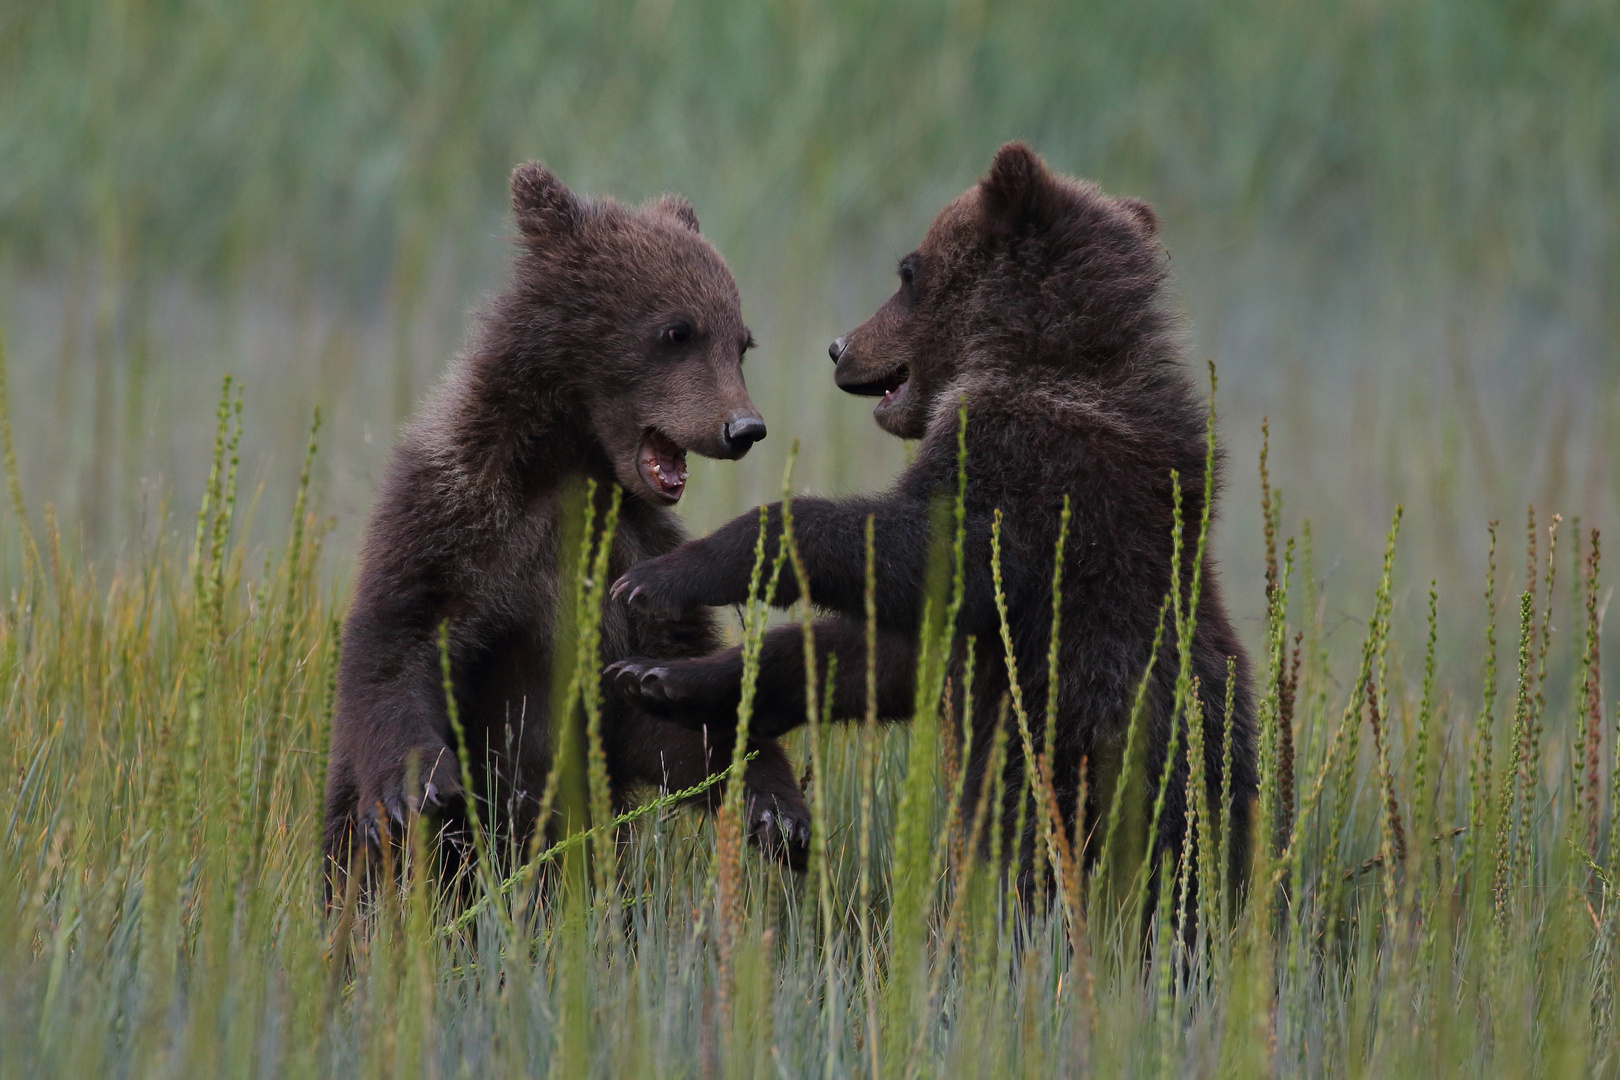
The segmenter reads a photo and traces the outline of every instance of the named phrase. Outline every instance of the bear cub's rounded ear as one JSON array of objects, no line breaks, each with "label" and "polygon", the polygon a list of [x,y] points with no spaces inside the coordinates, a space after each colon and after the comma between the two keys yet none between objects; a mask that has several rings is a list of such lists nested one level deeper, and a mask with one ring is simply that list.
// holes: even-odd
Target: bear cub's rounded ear
[{"label": "bear cub's rounded ear", "polygon": [[998,151],[988,173],[980,184],[981,198],[987,221],[994,231],[1007,233],[1017,232],[1027,227],[1043,227],[1049,224],[1053,214],[1053,180],[1045,164],[1028,145],[1014,141],[1006,144]]},{"label": "bear cub's rounded ear", "polygon": [[511,179],[511,201],[516,223],[524,234],[537,236],[569,232],[579,224],[582,216],[580,200],[548,169],[538,162],[528,162],[515,167]]},{"label": "bear cub's rounded ear", "polygon": [[693,206],[685,197],[675,194],[667,194],[654,201],[653,209],[672,217],[695,233],[700,231],[698,217]]},{"label": "bear cub's rounded ear", "polygon": [[1118,200],[1119,205],[1142,226],[1149,236],[1156,236],[1158,229],[1158,222],[1157,215],[1149,204],[1136,198],[1125,197]]}]

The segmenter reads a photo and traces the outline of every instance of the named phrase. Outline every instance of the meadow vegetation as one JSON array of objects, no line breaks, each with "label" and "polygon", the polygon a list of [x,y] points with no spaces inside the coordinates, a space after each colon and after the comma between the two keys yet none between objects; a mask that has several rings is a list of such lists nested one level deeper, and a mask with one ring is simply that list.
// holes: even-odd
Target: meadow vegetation
[{"label": "meadow vegetation", "polygon": [[[1436,595],[1429,595],[1427,648],[1405,668],[1390,634],[1401,510],[1393,518],[1358,662],[1340,671],[1328,661],[1309,537],[1283,539],[1266,507],[1268,624],[1259,664],[1262,784],[1253,865],[1234,883],[1220,858],[1229,807],[1211,805],[1198,763],[1188,776],[1194,842],[1147,896],[1151,795],[1165,779],[1145,775],[1129,735],[1106,814],[1067,833],[1042,767],[1028,781],[1045,867],[1032,886],[1000,873],[1001,839],[987,802],[961,803],[961,747],[940,708],[949,625],[961,579],[961,539],[941,506],[915,717],[908,729],[815,724],[800,741],[817,823],[809,872],[799,877],[744,850],[738,785],[711,822],[667,796],[612,818],[599,740],[595,625],[613,519],[580,524],[571,625],[555,661],[572,670],[557,769],[544,797],[574,831],[500,859],[482,832],[466,889],[445,896],[430,883],[426,826],[412,830],[400,883],[324,901],[318,846],[322,754],[331,712],[338,598],[317,572],[322,529],[308,502],[307,462],[284,549],[255,570],[237,536],[241,398],[226,384],[211,470],[189,555],[162,546],[98,579],[48,522],[44,536],[22,535],[27,565],[2,614],[6,720],[0,735],[10,786],[0,897],[11,932],[0,960],[0,1070],[6,1075],[1072,1075],[1087,1068],[1101,1075],[1613,1075],[1620,850],[1609,766],[1620,728],[1599,694],[1599,541],[1531,520],[1522,593],[1506,595],[1507,532],[1479,598],[1486,633],[1517,644],[1516,662],[1498,672],[1488,658],[1482,702],[1435,685]],[[1197,581],[1172,589],[1162,629],[1184,660]],[[1577,674],[1563,696],[1547,684],[1555,611]],[[757,550],[755,583],[800,570],[789,533],[785,551]],[[1038,747],[1040,724],[1013,696],[1002,736]],[[768,609],[756,601],[743,614],[745,657],[764,631]],[[1200,722],[1177,735],[1200,764]],[[1186,522],[1177,542],[1203,543],[1206,523]],[[1181,717],[1198,701],[1183,665]],[[1169,900],[1195,884],[1196,913]],[[1087,875],[1079,854],[1088,842],[1100,854]]]},{"label": "meadow vegetation", "polygon": [[[5,513],[0,532],[0,1076],[869,1075],[1620,1076],[1615,991],[1620,965],[1620,711],[1604,683],[1602,540],[1620,500],[1615,284],[1620,278],[1620,19],[1602,2],[979,4],[464,3],[118,3],[13,6],[0,19],[0,333],[6,347]],[[1021,894],[999,873],[991,823],[957,796],[962,755],[937,694],[954,567],[946,506],[915,722],[905,728],[817,725],[790,744],[807,771],[816,827],[810,871],[797,878],[742,846],[734,802],[710,818],[649,793],[635,821],[613,825],[592,751],[594,679],[578,679],[553,805],[596,828],[561,847],[482,859],[463,900],[444,902],[420,876],[327,910],[318,860],[320,794],[345,585],[371,482],[396,427],[465,333],[465,310],[505,264],[499,214],[511,164],[540,157],[577,189],[639,198],[680,189],[735,268],[760,348],[746,372],[773,435],[742,463],[696,463],[684,515],[700,530],[779,493],[796,436],[798,490],[879,487],[905,454],[832,387],[824,344],[872,308],[931,215],[1010,137],[1159,210],[1196,356],[1218,361],[1226,495],[1209,537],[1255,665],[1263,728],[1261,825],[1243,904],[1220,886],[1224,808],[1194,798],[1198,844],[1160,880],[1204,882],[1195,937],[1179,933],[1171,904],[1143,929],[1146,828],[1126,798],[1085,827],[1099,856],[1092,873],[1032,792],[1049,880]],[[592,671],[598,522],[583,523],[569,637],[558,662]],[[1041,724],[1009,702],[1009,737],[1038,739]],[[756,641],[767,614],[750,604],[733,632]],[[1190,629],[1172,601],[1161,632],[1178,644]],[[765,553],[759,574],[796,573],[791,554]],[[1148,790],[1126,751],[1122,790]]]}]

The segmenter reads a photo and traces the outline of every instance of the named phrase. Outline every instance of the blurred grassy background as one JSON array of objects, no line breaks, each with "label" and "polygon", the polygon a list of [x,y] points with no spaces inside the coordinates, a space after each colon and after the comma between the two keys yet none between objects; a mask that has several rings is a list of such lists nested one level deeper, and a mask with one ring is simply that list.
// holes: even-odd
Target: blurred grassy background
[{"label": "blurred grassy background", "polygon": [[[1620,16],[1611,0],[942,4],[224,0],[0,1],[0,318],[24,488],[45,557],[24,569],[18,531],[0,520],[0,755],[13,777],[0,886],[0,1075],[415,1075],[424,1061],[475,1072],[582,1074],[580,1054],[634,1076],[695,1074],[725,1054],[729,1074],[846,1072],[864,1054],[858,1003],[881,1002],[889,1056],[927,1074],[1073,1075],[1065,1054],[1088,993],[1054,920],[1015,940],[990,880],[953,871],[974,923],[932,970],[944,997],[913,1010],[903,963],[875,983],[850,920],[870,915],[878,955],[915,956],[940,910],[889,913],[888,840],[907,819],[896,807],[908,739],[899,727],[875,747],[843,728],[813,789],[829,843],[832,905],[749,858],[753,900],[732,980],[712,964],[728,918],[715,900],[712,833],[688,814],[648,820],[635,834],[620,889],[637,941],[634,963],[568,916],[517,929],[486,910],[476,939],[440,941],[424,889],[360,929],[355,967],[326,963],[314,838],[340,598],[318,575],[347,579],[372,487],[396,431],[467,334],[468,314],[506,275],[505,180],[514,161],[540,157],[578,189],[636,199],[681,190],[735,269],[758,340],[747,376],[773,434],[741,464],[698,462],[682,513],[701,530],[774,493],[795,436],[800,488],[849,491],[886,484],[905,453],[832,385],[824,348],[891,292],[894,262],[1007,138],[1029,139],[1056,165],[1158,208],[1194,364],[1217,360],[1229,484],[1214,547],[1251,654],[1262,661],[1261,417],[1271,417],[1271,478],[1284,489],[1283,535],[1311,520],[1315,555],[1286,620],[1337,655],[1305,659],[1294,775],[1304,859],[1275,943],[1255,919],[1174,997],[1166,934],[1146,982],[1134,968],[1135,917],[1094,922],[1097,1075],[1264,1075],[1273,1052],[1280,1075],[1576,1075],[1590,1039],[1594,1075],[1613,1075],[1617,867],[1614,780],[1591,773],[1588,825],[1570,765],[1585,624],[1565,526],[1545,672],[1516,680],[1525,503],[1610,530],[1620,521]],[[263,481],[257,528],[237,529],[219,479],[209,544],[183,562],[211,458],[219,381],[228,372],[246,385],[243,504]],[[1501,518],[1495,768],[1477,725],[1486,521]],[[1387,677],[1376,628],[1377,694],[1354,672],[1394,503],[1404,502]],[[286,526],[315,405],[326,415],[314,487],[336,533],[326,548]],[[875,905],[856,887],[859,768],[875,761]],[[1454,845],[1414,846],[1398,895],[1386,860],[1402,803],[1415,838],[1465,824]],[[1420,662],[1429,578],[1439,578],[1441,671],[1430,702]],[[111,572],[90,577],[40,527],[49,511]],[[743,1003],[735,1023],[712,1016],[715,987]],[[1604,850],[1604,876],[1575,860]],[[830,934],[809,916],[844,912]]]},{"label": "blurred grassy background", "polygon": [[1453,0],[1103,4],[598,2],[108,0],[4,5],[0,30],[0,330],[9,351],[21,463],[32,506],[50,500],[95,551],[131,550],[136,534],[160,528],[165,496],[189,508],[203,480],[219,376],[235,372],[247,385],[247,475],[270,481],[260,519],[280,522],[313,406],[329,417],[316,485],[336,522],[339,575],[395,431],[466,335],[468,313],[505,275],[504,181],[513,162],[539,157],[580,190],[637,199],[670,189],[686,193],[736,272],[761,349],[749,359],[748,379],[773,433],[743,464],[698,463],[683,513],[701,530],[773,493],[792,438],[801,438],[800,487],[851,491],[885,484],[905,453],[868,420],[869,403],[836,394],[823,348],[889,294],[894,261],[918,239],[939,203],[973,181],[1003,140],[1030,139],[1055,166],[1151,201],[1159,211],[1195,361],[1217,360],[1230,484],[1216,549],[1251,641],[1262,615],[1256,456],[1261,416],[1272,418],[1272,478],[1285,490],[1285,527],[1313,518],[1319,570],[1366,596],[1393,502],[1409,506],[1399,582],[1413,602],[1439,576],[1445,625],[1474,649],[1486,519],[1519,536],[1526,501],[1598,524],[1615,521],[1620,415],[1615,353],[1620,328],[1620,19],[1604,1]]}]

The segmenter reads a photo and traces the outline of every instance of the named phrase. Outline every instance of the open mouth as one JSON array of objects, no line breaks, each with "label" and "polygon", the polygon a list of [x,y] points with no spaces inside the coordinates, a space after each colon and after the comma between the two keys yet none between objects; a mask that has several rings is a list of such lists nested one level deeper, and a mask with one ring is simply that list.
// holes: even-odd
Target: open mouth
[{"label": "open mouth", "polygon": [[848,392],[860,396],[880,396],[879,409],[891,406],[903,396],[910,377],[909,367],[902,365],[888,374],[870,382],[846,388]]},{"label": "open mouth", "polygon": [[678,446],[656,429],[649,428],[638,451],[638,471],[649,489],[670,503],[678,502],[682,496],[688,475],[685,450]]}]

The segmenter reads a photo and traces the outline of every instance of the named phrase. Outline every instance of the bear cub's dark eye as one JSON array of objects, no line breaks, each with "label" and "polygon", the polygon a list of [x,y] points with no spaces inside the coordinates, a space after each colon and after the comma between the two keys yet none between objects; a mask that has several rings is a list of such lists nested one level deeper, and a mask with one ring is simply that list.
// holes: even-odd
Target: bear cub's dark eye
[{"label": "bear cub's dark eye", "polygon": [[692,333],[691,327],[686,322],[679,322],[668,326],[661,331],[660,338],[661,342],[666,345],[680,345],[689,341]]}]

